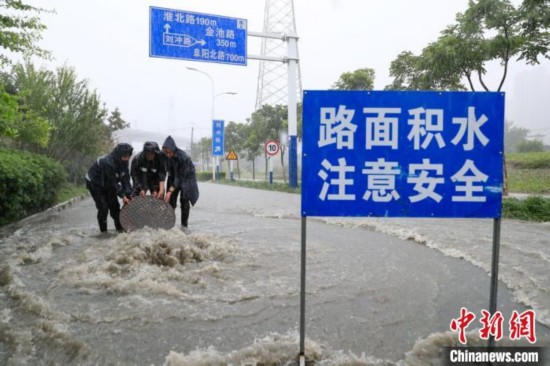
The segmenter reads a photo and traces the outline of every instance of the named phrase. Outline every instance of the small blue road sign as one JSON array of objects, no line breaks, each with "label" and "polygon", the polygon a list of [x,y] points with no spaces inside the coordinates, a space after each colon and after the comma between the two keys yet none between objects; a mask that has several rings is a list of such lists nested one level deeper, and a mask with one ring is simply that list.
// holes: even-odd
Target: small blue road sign
[{"label": "small blue road sign", "polygon": [[212,152],[213,156],[224,156],[224,120],[213,120],[212,131]]},{"label": "small blue road sign", "polygon": [[499,92],[343,91],[304,91],[303,108],[302,205],[302,216],[365,216],[388,217],[456,217],[499,218],[501,214],[503,171],[504,94]]},{"label": "small blue road sign", "polygon": [[197,13],[183,10],[150,7],[150,49],[149,53],[150,57],[172,58],[196,61],[241,65],[247,65],[247,20],[214,15]]}]

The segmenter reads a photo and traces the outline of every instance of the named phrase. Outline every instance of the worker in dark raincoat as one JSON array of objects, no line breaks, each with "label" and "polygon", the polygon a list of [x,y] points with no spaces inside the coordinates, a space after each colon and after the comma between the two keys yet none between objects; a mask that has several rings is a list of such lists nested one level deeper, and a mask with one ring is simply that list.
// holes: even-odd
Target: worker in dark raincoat
[{"label": "worker in dark raincoat", "polygon": [[160,153],[160,148],[156,142],[148,141],[144,143],[143,150],[134,157],[131,163],[131,175],[133,183],[133,193],[136,195],[145,196],[148,191],[150,191],[151,195],[156,198],[164,198],[166,173],[163,158]]},{"label": "worker in dark raincoat", "polygon": [[182,150],[177,147],[173,138],[169,135],[164,142],[162,148],[165,157],[167,176],[167,191],[165,197],[165,201],[170,203],[174,210],[177,206],[177,196],[181,193],[180,199],[181,211],[181,225],[187,228],[190,211],[190,207],[195,205],[199,197],[199,192],[196,179],[195,168],[191,158]]},{"label": "worker in dark raincoat", "polygon": [[114,221],[115,229],[119,232],[123,231],[119,218],[120,206],[117,196],[121,198],[124,204],[130,203],[132,190],[131,189],[129,169],[129,160],[133,152],[133,148],[130,144],[124,143],[119,143],[110,154],[99,158],[93,163],[85,177],[86,181],[86,186],[93,198],[98,211],[97,216],[99,227],[101,232],[107,232],[107,217],[109,213]]}]

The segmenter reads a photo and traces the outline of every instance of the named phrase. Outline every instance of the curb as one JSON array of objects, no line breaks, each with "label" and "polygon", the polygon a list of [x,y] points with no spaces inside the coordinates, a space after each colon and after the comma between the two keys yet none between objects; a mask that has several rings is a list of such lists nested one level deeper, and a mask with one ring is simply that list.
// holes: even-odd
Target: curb
[{"label": "curb", "polygon": [[76,196],[64,202],[60,203],[45,210],[46,211],[61,211],[67,208],[72,206],[75,203],[84,199],[88,197],[88,195],[86,194],[83,194]]},{"label": "curb", "polygon": [[23,225],[30,220],[46,212],[56,211],[58,212],[70,207],[75,203],[84,199],[89,196],[86,194],[81,194],[70,199],[66,201],[51,207],[44,210],[22,218],[14,222],[9,223],[0,227],[0,238],[4,238],[12,233]]}]

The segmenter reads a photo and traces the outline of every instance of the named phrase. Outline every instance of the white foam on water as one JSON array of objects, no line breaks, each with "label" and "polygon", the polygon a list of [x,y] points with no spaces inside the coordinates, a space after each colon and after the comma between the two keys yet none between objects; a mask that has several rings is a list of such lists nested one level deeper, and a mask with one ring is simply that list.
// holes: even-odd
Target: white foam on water
[{"label": "white foam on water", "polygon": [[100,292],[111,292],[125,294],[141,294],[164,295],[180,299],[188,298],[188,286],[204,287],[205,276],[216,276],[225,262],[230,262],[232,257],[237,253],[237,246],[232,241],[208,235],[186,234],[176,228],[168,231],[145,228],[128,234],[119,235],[109,240],[101,241],[93,247],[87,249],[78,263],[62,270],[59,274],[54,286],[73,286],[89,293]]},{"label": "white foam on water", "polygon": [[64,355],[64,360],[72,362],[85,359],[92,349],[85,343],[75,338],[68,329],[67,324],[48,321],[43,321],[35,333],[35,337],[39,339],[49,350],[51,352],[55,350],[56,354]]},{"label": "white foam on water", "polygon": [[12,352],[6,363],[8,365],[14,365],[41,364],[35,355],[37,344],[41,345],[43,355],[56,354],[57,364],[82,364],[90,353],[91,349],[87,344],[74,338],[64,325],[56,322],[48,321],[43,321],[25,327],[13,328],[4,328],[0,322],[0,335],[2,335],[3,341],[10,345]]},{"label": "white foam on water", "polygon": [[249,212],[252,216],[260,218],[268,218],[281,219],[296,218],[296,214],[288,211],[282,210],[276,211],[254,210],[249,211]]},{"label": "white foam on water", "polygon": [[[282,335],[276,333],[272,333],[263,338],[255,340],[253,344],[242,349],[225,353],[217,351],[214,347],[199,349],[186,353],[182,353],[172,350],[165,358],[164,366],[249,365],[294,365],[298,359],[299,341],[299,336],[294,332]],[[460,347],[464,345],[459,342],[457,333],[451,332],[432,333],[424,338],[418,339],[411,350],[405,353],[404,358],[396,362],[368,356],[364,354],[358,355],[340,350],[335,350],[328,346],[306,338],[304,351],[307,362],[312,362],[316,365],[331,366],[347,366],[351,365],[376,366],[414,366],[443,365],[445,361],[445,347]],[[486,347],[488,341],[479,337],[479,330],[466,331],[467,347]],[[504,339],[495,343],[497,347],[526,347],[531,345],[525,340],[520,341]],[[550,343],[550,339],[539,340],[538,347],[547,347]]]},{"label": "white foam on water", "polygon": [[[260,339],[256,339],[253,344],[245,348],[227,353],[218,352],[213,346],[206,349],[197,349],[186,354],[172,351],[166,356],[164,366],[187,366],[244,365],[248,366],[265,365],[294,365],[298,359],[299,337],[295,332],[282,335],[277,333],[272,333]],[[326,346],[306,338],[304,346],[304,352],[308,361],[315,361],[315,365],[395,365],[390,361],[381,360],[373,357],[359,356],[341,351],[335,351]]]},{"label": "white foam on water", "polygon": [[11,310],[7,308],[4,308],[0,313],[0,323],[9,323],[10,321],[13,317]]},{"label": "white foam on water", "polygon": [[18,301],[20,307],[25,311],[49,319],[55,319],[61,321],[67,321],[70,317],[65,313],[55,310],[46,299],[28,290],[14,274],[12,282],[8,284],[5,287],[6,292],[9,297]]},{"label": "white foam on water", "polygon": [[2,339],[10,348],[13,351],[6,363],[6,364],[21,365],[28,365],[33,364],[34,355],[33,354],[33,332],[27,328],[23,329],[19,328],[16,329],[8,327],[4,324],[0,322],[0,335]]}]

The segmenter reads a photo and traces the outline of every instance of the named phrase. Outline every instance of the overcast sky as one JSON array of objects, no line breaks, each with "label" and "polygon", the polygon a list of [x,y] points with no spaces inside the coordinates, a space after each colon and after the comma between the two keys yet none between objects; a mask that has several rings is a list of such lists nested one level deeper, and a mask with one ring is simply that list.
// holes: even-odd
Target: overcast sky
[{"label": "overcast sky", "polygon": [[[222,95],[216,98],[216,118],[244,123],[254,110],[259,66],[259,61],[248,60],[248,66],[240,66],[155,58],[149,57],[149,7],[153,6],[248,19],[248,31],[262,32],[265,0],[159,0],[155,1],[143,0],[28,0],[33,4],[55,10],[56,14],[41,16],[47,27],[41,45],[52,52],[55,59],[52,63],[40,62],[49,68],[65,64],[74,68],[81,79],[87,79],[91,87],[97,90],[109,109],[119,108],[124,119],[140,129],[190,136],[191,126],[195,126],[195,138],[209,136],[211,129],[211,86],[207,76],[185,69],[192,66],[207,73],[213,78],[216,93],[231,91],[238,95]],[[389,75],[389,65],[401,51],[409,50],[417,54],[430,42],[435,41],[445,26],[453,23],[456,13],[465,11],[468,0],[438,0],[294,0],[295,12],[303,89],[329,89],[343,72],[369,67],[376,70],[375,89],[382,89],[391,82]],[[540,66],[528,67],[522,63],[512,64],[504,89],[507,95],[507,118],[535,133],[547,135],[546,142],[550,142],[550,63],[547,59]],[[248,54],[260,54],[260,40],[249,36]],[[501,69],[493,73],[488,84],[493,90],[497,88]]]}]

